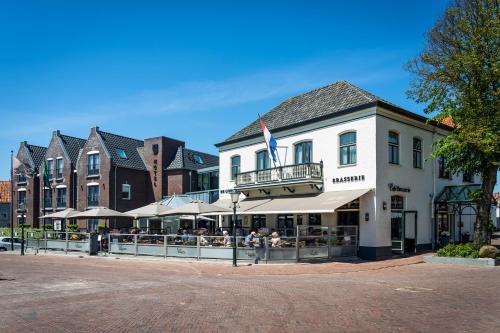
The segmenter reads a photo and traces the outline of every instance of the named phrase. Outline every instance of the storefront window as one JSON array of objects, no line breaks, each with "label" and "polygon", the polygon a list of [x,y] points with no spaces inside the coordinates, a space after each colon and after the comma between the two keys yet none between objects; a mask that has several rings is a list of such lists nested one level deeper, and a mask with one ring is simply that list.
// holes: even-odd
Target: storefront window
[{"label": "storefront window", "polygon": [[252,218],[252,230],[257,231],[262,228],[266,228],[266,216],[264,215],[253,215]]},{"label": "storefront window", "polygon": [[339,148],[340,156],[340,165],[346,165],[355,164],[357,159],[356,152],[356,132],[348,132],[340,135],[340,144]]},{"label": "storefront window", "polygon": [[309,221],[308,225],[315,226],[320,226],[321,224],[321,214],[309,214]]}]

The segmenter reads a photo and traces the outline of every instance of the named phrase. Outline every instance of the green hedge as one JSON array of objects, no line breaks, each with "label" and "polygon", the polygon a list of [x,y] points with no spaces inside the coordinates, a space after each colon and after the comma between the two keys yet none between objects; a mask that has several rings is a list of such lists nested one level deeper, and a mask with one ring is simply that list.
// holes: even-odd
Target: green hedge
[{"label": "green hedge", "polygon": [[450,244],[445,247],[438,250],[437,252],[437,256],[442,257],[452,257],[475,258],[479,258],[479,251],[481,246],[477,244],[471,243],[467,243],[463,244]]}]

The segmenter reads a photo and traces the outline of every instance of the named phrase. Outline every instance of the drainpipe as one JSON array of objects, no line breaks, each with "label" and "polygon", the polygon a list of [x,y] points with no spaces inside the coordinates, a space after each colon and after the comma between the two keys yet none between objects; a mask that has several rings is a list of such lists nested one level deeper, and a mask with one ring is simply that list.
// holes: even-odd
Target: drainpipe
[{"label": "drainpipe", "polygon": [[[430,206],[431,214],[432,230],[433,230],[431,234],[434,234],[434,239],[432,239],[432,249],[434,252],[437,242],[437,236],[438,238],[437,232],[436,209],[433,209],[434,202],[436,197],[436,178],[435,174],[436,170],[436,160],[437,159],[433,158],[432,163],[432,171],[433,187],[433,191]],[[435,140],[436,128],[434,127],[432,134],[432,144],[434,144]]]},{"label": "drainpipe", "polygon": [[[114,210],[117,210],[117,165],[115,165],[114,180]],[[114,224],[116,227],[116,218],[114,218]]]}]

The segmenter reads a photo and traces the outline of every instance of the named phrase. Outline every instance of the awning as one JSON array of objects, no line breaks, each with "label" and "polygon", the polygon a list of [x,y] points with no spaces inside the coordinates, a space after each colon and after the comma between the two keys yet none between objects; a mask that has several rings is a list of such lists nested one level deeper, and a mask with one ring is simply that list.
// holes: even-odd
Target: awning
[{"label": "awning", "polygon": [[[237,212],[239,215],[244,214],[278,214],[287,213],[291,214],[312,213],[332,213],[338,208],[360,197],[370,191],[370,189],[362,189],[358,190],[351,190],[326,192],[314,195],[286,196],[269,199],[246,199],[240,202]],[[232,205],[229,200],[220,200],[215,203],[217,205],[221,204]]]},{"label": "awning", "polygon": [[[257,208],[273,200],[269,198],[261,199],[252,199],[248,198],[243,200],[239,202],[237,206],[237,210],[238,214],[243,214],[244,212],[254,208]],[[230,199],[220,199],[213,204],[224,208],[228,208],[232,209],[233,205]],[[217,213],[213,215],[232,215],[232,212],[225,213]],[[207,215],[209,214],[204,214]]]}]

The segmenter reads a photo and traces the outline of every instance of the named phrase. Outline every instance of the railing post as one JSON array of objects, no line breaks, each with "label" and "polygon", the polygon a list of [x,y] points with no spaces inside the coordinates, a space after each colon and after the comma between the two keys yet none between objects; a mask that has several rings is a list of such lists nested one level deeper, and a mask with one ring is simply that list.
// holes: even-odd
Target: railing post
[{"label": "railing post", "polygon": [[67,254],[68,250],[69,243],[68,240],[68,232],[65,232],[65,242],[66,240],[65,254]]},{"label": "railing post", "polygon": [[265,259],[266,263],[268,262],[269,258],[269,244],[268,237],[266,237],[264,238],[265,254]]},{"label": "railing post", "polygon": [[89,232],[90,233],[86,233],[88,241],[88,253],[90,257],[92,249],[91,246],[92,245],[91,238],[91,233]]},{"label": "railing post", "polygon": [[111,233],[108,233],[108,248],[107,250],[108,254],[111,254]]},{"label": "railing post", "polygon": [[296,252],[296,263],[300,262],[299,261],[299,252],[300,254],[299,245],[299,239],[300,241],[299,232],[299,227],[297,224],[296,229],[296,250],[295,248]]},{"label": "railing post", "polygon": [[197,260],[200,260],[200,251],[201,253],[200,244],[200,236],[197,236]]},{"label": "railing post", "polygon": [[138,247],[137,238],[137,234],[135,234],[134,237],[134,242],[135,248],[134,255],[137,256],[138,252]]},{"label": "railing post", "polygon": [[44,249],[46,254],[47,251],[48,242],[47,239],[47,231],[44,231],[46,232],[42,232],[44,233],[45,246]]},{"label": "railing post", "polygon": [[331,231],[332,227],[330,226],[329,225],[327,231],[328,237],[327,241],[328,251],[328,258],[331,259],[333,251],[332,250],[332,242],[331,235],[332,235]]},{"label": "railing post", "polygon": [[167,235],[164,235],[164,258],[167,259]]}]

